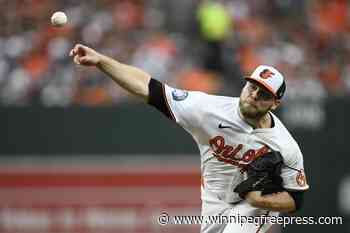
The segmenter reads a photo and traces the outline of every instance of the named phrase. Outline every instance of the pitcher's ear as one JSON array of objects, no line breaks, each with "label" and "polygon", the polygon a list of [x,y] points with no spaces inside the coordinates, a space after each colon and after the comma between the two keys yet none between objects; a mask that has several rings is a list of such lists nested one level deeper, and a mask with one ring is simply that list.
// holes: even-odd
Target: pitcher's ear
[{"label": "pitcher's ear", "polygon": [[275,99],[275,100],[271,108],[271,110],[273,110],[277,109],[280,104],[281,104],[281,100],[279,99]]}]

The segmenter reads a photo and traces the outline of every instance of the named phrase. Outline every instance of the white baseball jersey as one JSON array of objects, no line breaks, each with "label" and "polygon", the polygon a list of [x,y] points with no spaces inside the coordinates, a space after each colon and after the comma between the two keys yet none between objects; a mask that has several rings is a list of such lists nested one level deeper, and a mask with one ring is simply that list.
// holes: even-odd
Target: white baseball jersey
[{"label": "white baseball jersey", "polygon": [[[241,172],[242,165],[249,163],[258,154],[266,153],[269,148],[281,153],[285,165],[282,169],[283,187],[288,190],[308,190],[303,167],[303,156],[296,142],[278,118],[271,113],[274,123],[274,128],[254,129],[241,118],[239,112],[239,98],[209,95],[201,92],[187,91],[172,88],[164,84],[164,93],[169,110],[173,119],[192,135],[198,146],[201,157],[202,193],[202,215],[234,214],[249,215],[256,215],[267,214],[267,210],[259,210],[251,206],[232,191],[236,186],[246,178],[245,172]],[[202,232],[218,233],[223,231],[225,226],[212,224],[202,225]],[[235,224],[227,227],[225,231],[233,232],[251,232],[248,228],[236,228]],[[274,215],[279,214],[270,212],[268,214]],[[257,228],[250,230],[256,232]]]}]

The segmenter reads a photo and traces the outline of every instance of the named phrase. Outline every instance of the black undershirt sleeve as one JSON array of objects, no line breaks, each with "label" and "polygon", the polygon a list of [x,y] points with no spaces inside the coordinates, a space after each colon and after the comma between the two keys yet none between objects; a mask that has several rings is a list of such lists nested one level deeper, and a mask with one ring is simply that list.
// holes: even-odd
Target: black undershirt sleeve
[{"label": "black undershirt sleeve", "polygon": [[148,103],[153,106],[161,112],[168,118],[172,120],[174,120],[174,118],[172,114],[166,99],[165,93],[164,86],[162,83],[155,79],[151,78],[151,79],[148,86],[149,90],[149,96]]},{"label": "black undershirt sleeve", "polygon": [[275,122],[273,117],[270,113],[271,119],[271,128],[275,127]]},{"label": "black undershirt sleeve", "polygon": [[302,206],[303,205],[304,193],[303,191],[289,191],[287,192],[291,195],[295,202],[296,207],[296,211],[300,209]]}]

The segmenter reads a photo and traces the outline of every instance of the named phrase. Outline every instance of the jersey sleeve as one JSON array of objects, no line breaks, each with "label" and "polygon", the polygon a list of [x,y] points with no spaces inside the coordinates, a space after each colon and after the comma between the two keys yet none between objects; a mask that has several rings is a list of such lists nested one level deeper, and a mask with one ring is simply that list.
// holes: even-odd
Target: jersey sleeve
[{"label": "jersey sleeve", "polygon": [[173,88],[154,79],[151,79],[149,86],[149,103],[155,107],[167,117],[170,119],[175,121],[188,131],[192,131],[196,128],[200,126],[202,119],[202,113],[203,98],[205,95],[205,93],[194,91],[189,91]]},{"label": "jersey sleeve", "polygon": [[287,156],[287,158],[284,162],[285,166],[283,167],[281,172],[281,176],[283,180],[283,187],[288,190],[295,191],[303,191],[309,189],[309,187],[304,170],[303,161],[303,157],[301,152],[298,148],[297,150],[294,150],[294,153]]}]

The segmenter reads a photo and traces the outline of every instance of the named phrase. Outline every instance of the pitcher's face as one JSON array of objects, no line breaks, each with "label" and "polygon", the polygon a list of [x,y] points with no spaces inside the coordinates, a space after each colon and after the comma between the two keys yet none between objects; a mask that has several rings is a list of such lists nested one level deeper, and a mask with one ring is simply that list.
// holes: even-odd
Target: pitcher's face
[{"label": "pitcher's face", "polygon": [[265,115],[268,111],[273,110],[277,108],[280,102],[275,96],[264,87],[255,82],[251,81],[247,81],[246,85],[244,87],[241,92],[239,104],[240,110],[243,116],[249,118],[258,118]]}]

